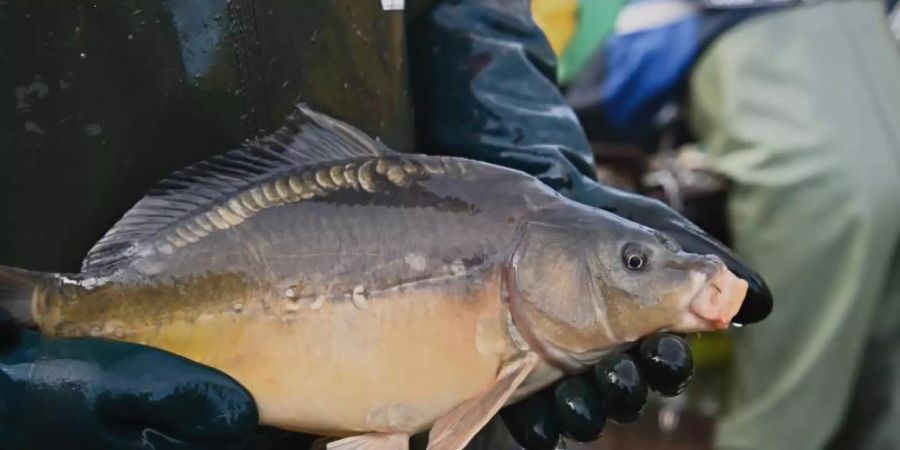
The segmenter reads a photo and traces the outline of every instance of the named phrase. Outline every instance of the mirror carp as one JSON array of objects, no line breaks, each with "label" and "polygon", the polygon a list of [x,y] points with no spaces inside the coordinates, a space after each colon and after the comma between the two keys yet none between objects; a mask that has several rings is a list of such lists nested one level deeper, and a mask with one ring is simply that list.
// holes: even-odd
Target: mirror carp
[{"label": "mirror carp", "polygon": [[665,235],[598,209],[571,201],[524,172],[466,159],[397,153],[351,126],[300,105],[279,131],[218,157],[181,170],[149,192],[89,251],[79,274],[42,273],[0,267],[0,305],[49,336],[107,338],[155,346],[225,372],[249,389],[258,405],[261,424],[334,437],[328,449],[407,449],[408,436],[431,428],[429,449],[461,449],[504,406],[597,362],[605,354],[657,331],[693,332],[725,329],[740,307],[748,287],[715,256],[687,254]]}]

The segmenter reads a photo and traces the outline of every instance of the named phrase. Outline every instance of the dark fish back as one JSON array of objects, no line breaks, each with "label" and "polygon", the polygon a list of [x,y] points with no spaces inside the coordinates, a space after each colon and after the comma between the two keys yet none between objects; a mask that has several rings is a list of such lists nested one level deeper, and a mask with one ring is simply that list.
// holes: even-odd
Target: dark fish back
[{"label": "dark fish back", "polygon": [[[324,188],[324,193],[307,199],[273,200],[271,205],[249,214],[240,222],[220,232],[173,244],[170,252],[156,252],[133,259],[131,267],[137,277],[191,278],[216,273],[238,274],[299,297],[342,296],[360,290],[368,292],[412,285],[416,283],[469,276],[507,258],[517,227],[528,213],[555,199],[555,193],[532,178],[518,172],[484,164],[449,158],[409,156],[356,162],[393,167],[404,164],[419,167],[407,183],[398,186],[376,171],[373,177],[378,187],[370,191],[360,188]],[[432,173],[427,172],[423,163],[430,164]]]},{"label": "dark fish back", "polygon": [[159,188],[140,201],[95,247],[85,260],[83,274],[103,281],[104,277],[120,282],[173,282],[219,274],[239,275],[250,282],[294,296],[350,295],[354,292],[389,289],[421,282],[467,276],[506,257],[521,218],[560,196],[527,174],[498,166],[456,158],[396,154],[343,122],[300,108],[307,121],[298,126],[293,120],[272,136],[210,162],[192,166],[160,184]]}]

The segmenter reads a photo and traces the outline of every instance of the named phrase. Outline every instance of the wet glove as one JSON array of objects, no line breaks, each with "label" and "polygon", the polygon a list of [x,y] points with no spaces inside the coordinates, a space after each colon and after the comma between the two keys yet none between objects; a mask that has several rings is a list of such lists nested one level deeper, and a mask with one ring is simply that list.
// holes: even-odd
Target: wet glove
[{"label": "wet glove", "polygon": [[607,355],[591,370],[579,376],[565,378],[549,388],[520,402],[502,409],[501,415],[509,431],[518,443],[528,450],[553,449],[561,435],[581,442],[589,442],[599,438],[608,418],[620,423],[633,422],[640,416],[650,388],[663,396],[675,396],[682,392],[693,375],[693,361],[689,345],[682,337],[666,333],[659,333],[645,339],[626,351]]},{"label": "wet glove", "polygon": [[49,339],[32,330],[18,330],[6,313],[0,310],[0,425],[0,448],[23,450],[97,450],[182,450],[221,449],[248,439],[257,426],[258,414],[253,399],[247,391],[223,373],[160,350],[134,344],[93,339]]}]

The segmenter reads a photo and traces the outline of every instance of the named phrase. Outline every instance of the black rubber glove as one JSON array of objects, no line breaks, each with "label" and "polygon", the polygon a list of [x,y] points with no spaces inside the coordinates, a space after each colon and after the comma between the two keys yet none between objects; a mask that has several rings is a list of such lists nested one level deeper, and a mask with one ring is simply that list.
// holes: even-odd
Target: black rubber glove
[{"label": "black rubber glove", "polygon": [[0,339],[4,347],[0,356],[0,448],[23,450],[98,450],[172,449],[177,450],[221,449],[248,440],[257,428],[258,414],[253,399],[247,391],[223,373],[160,350],[134,344],[93,339],[48,339],[31,330],[17,330],[4,312],[0,314]]},{"label": "black rubber glove", "polygon": [[[737,319],[745,323],[759,321],[771,311],[772,299],[767,287],[757,274],[734,257],[728,249],[661,202],[600,186],[594,179],[593,155],[573,111],[567,106],[554,83],[555,56],[541,31],[532,21],[528,0],[462,0],[438,3],[416,16],[411,26],[409,42],[418,149],[425,152],[466,157],[518,169],[531,174],[576,201],[598,207],[668,234],[690,252],[719,254],[733,272],[747,280],[751,289]],[[612,354],[586,374],[565,378],[553,386],[503,410],[502,415],[511,434],[528,450],[552,448],[560,433],[585,442],[598,438],[607,417],[624,422],[635,419],[646,398],[647,386],[669,396],[681,391],[690,379],[693,366],[687,342],[676,336],[662,334],[649,337],[631,352]]]},{"label": "black rubber glove", "polygon": [[681,337],[664,332],[647,338],[627,351],[608,355],[591,370],[580,376],[565,378],[550,388],[502,410],[501,415],[509,431],[519,444],[528,450],[553,449],[562,435],[581,442],[590,442],[599,438],[608,419],[621,423],[633,422],[640,416],[650,388],[664,396],[675,396],[682,392],[693,375],[693,361],[688,343]]}]

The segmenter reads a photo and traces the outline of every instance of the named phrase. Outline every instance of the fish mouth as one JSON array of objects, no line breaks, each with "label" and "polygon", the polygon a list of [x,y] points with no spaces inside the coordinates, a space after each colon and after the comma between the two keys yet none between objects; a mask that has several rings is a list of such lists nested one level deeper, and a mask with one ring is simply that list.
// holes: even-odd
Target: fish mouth
[{"label": "fish mouth", "polygon": [[689,301],[688,309],[677,324],[673,327],[676,331],[687,332],[713,331],[727,329],[731,321],[739,311],[745,299],[749,287],[747,281],[738,277],[723,264],[711,275],[707,276],[705,280],[699,287]]}]

